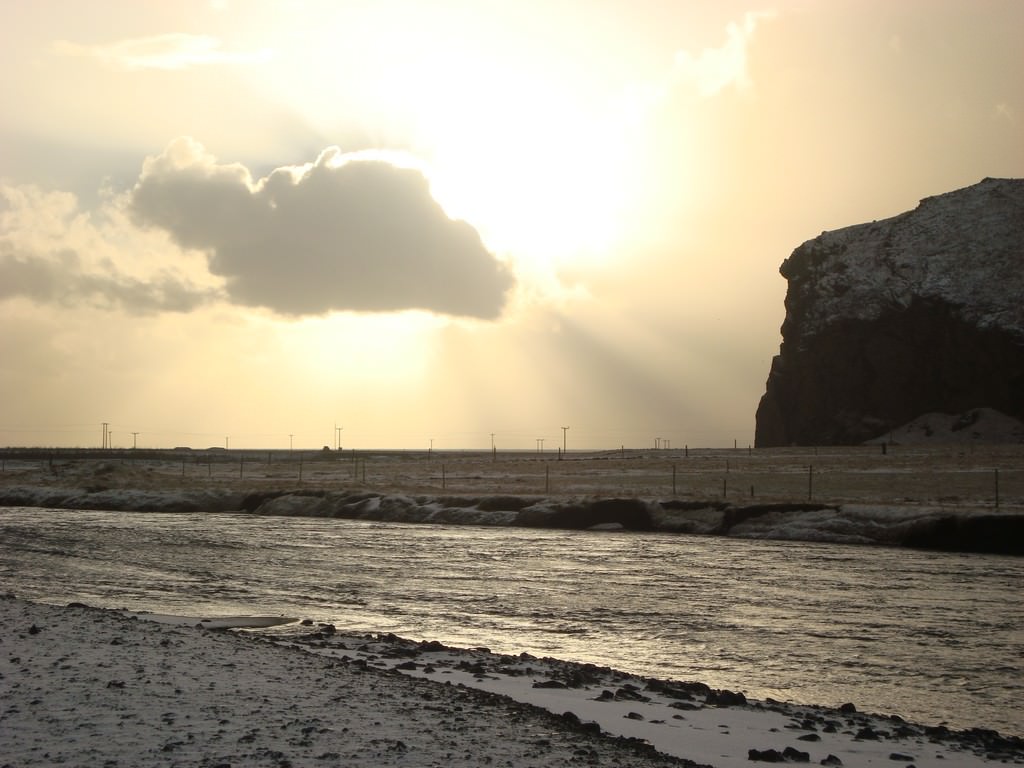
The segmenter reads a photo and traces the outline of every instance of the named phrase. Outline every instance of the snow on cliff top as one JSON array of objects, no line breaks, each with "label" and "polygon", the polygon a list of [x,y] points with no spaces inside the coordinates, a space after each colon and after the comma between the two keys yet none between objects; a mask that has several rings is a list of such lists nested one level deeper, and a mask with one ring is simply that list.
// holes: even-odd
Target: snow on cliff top
[{"label": "snow on cliff top", "polygon": [[936,300],[956,307],[963,318],[984,328],[1001,328],[1024,336],[1024,223],[1024,179],[986,178],[978,184],[921,200],[917,208],[888,219],[825,232],[799,246],[779,270],[788,281],[787,321],[797,307],[801,318],[795,329],[800,335],[811,336],[838,319],[872,320],[893,309],[906,309],[915,299]]}]

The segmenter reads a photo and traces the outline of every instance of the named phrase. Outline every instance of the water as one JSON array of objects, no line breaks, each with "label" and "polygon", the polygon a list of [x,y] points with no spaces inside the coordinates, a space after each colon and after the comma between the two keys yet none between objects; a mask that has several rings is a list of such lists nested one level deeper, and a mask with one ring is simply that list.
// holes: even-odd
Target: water
[{"label": "water", "polygon": [[342,631],[391,632],[412,638],[597,663],[648,676],[701,681],[754,696],[831,705],[853,700],[861,710],[896,714],[924,724],[995,728],[1007,734],[1024,735],[1022,660],[1024,656],[1024,561],[1020,558],[668,535],[390,524],[307,518],[272,518],[219,514],[157,514],[12,508],[0,510],[0,591],[57,605],[76,600],[99,606],[189,615],[280,614],[335,623]]}]

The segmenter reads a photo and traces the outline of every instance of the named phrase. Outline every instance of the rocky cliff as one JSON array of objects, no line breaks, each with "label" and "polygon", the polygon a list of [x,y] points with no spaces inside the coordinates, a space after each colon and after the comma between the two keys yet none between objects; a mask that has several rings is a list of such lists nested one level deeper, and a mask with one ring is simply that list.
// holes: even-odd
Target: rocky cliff
[{"label": "rocky cliff", "polygon": [[755,438],[757,446],[855,444],[877,437],[930,412],[957,413],[987,407],[1024,420],[1024,179],[987,179],[973,186],[922,200],[917,208],[892,218],[824,233],[798,247],[779,269],[788,282],[780,353],[773,360],[765,392],[757,409]]}]

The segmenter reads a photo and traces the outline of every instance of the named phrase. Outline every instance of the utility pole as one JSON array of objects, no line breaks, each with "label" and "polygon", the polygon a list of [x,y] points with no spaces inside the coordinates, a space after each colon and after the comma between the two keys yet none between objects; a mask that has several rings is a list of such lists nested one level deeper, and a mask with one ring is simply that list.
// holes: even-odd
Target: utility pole
[{"label": "utility pole", "polygon": [[340,450],[341,446],[341,439],[340,434],[344,427],[335,426],[335,450]]},{"label": "utility pole", "polygon": [[561,428],[563,431],[563,456],[566,452],[566,436],[569,426],[562,426]]},{"label": "utility pole", "polygon": [[225,439],[225,450],[228,450],[229,448],[229,436],[226,436]]},{"label": "utility pole", "polygon": [[109,422],[102,422],[102,448],[106,450],[109,446],[109,432],[108,434]]},{"label": "utility pole", "polygon": [[293,442],[294,434],[289,434],[290,444],[289,451],[293,450]]},{"label": "utility pole", "polygon": [[133,438],[133,449],[134,451],[137,447],[137,438],[138,432],[132,432]]}]

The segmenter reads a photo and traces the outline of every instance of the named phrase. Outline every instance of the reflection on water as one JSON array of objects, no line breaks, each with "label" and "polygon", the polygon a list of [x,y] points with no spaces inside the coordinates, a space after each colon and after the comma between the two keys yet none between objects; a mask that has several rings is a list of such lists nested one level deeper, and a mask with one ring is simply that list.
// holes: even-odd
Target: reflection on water
[{"label": "reflection on water", "polygon": [[863,710],[892,713],[929,724],[945,721],[954,727],[990,726],[1015,735],[1024,733],[1017,703],[1023,691],[1024,561],[1016,558],[664,535],[389,524],[303,518],[264,518],[240,515],[119,513],[5,508],[0,511],[0,589],[20,596],[59,604],[76,600],[96,605],[192,615],[272,613],[332,622],[350,631],[383,632],[514,653],[521,651],[612,666],[639,674],[695,680],[764,697],[825,704],[853,701]]}]

